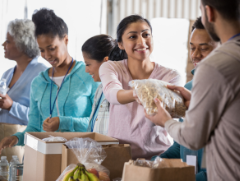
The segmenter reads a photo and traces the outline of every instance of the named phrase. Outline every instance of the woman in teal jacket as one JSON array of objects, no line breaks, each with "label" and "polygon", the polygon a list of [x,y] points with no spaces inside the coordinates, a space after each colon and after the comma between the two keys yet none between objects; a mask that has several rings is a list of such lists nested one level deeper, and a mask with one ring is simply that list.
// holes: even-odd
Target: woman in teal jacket
[{"label": "woman in teal jacket", "polygon": [[24,145],[24,132],[41,132],[45,131],[50,132],[56,131],[73,132],[86,132],[88,125],[95,92],[99,84],[94,82],[91,76],[85,72],[85,67],[84,63],[75,61],[69,54],[67,49],[68,39],[68,29],[66,24],[61,18],[56,16],[52,10],[45,9],[41,9],[33,15],[32,19],[36,27],[35,33],[41,54],[41,56],[49,62],[53,67],[44,71],[33,80],[31,87],[30,99],[29,122],[25,131],[3,139],[0,144],[0,152],[5,147],[10,147],[16,144],[19,145]]}]

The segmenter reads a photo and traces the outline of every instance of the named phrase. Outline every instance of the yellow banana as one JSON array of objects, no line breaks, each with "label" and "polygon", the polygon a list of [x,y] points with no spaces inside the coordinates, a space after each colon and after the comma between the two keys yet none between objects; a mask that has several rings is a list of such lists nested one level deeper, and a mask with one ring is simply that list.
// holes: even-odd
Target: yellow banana
[{"label": "yellow banana", "polygon": [[80,168],[78,166],[78,168],[74,173],[73,178],[75,181],[78,177],[80,173]]},{"label": "yellow banana", "polygon": [[85,169],[85,174],[88,176],[89,180],[90,181],[100,181],[98,177],[94,174],[89,172],[86,170]]},{"label": "yellow banana", "polygon": [[80,176],[79,180],[82,181],[90,181],[88,177],[85,173],[85,169],[83,168],[82,167]]},{"label": "yellow banana", "polygon": [[74,177],[71,177],[67,180],[70,181],[76,181],[72,178]]},{"label": "yellow banana", "polygon": [[78,168],[78,166],[77,166],[71,171],[70,171],[64,176],[63,181],[68,181],[70,177],[71,177],[75,174],[74,173]]}]

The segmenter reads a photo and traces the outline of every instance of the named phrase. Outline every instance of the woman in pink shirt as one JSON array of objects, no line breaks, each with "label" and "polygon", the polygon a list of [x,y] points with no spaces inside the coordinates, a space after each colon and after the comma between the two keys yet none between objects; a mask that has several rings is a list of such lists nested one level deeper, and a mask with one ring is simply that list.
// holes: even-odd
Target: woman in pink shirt
[{"label": "woman in pink shirt", "polygon": [[[115,138],[119,139],[120,143],[126,143],[131,144],[132,154],[133,159],[140,158],[151,158],[153,155],[160,154],[167,150],[171,144],[167,137],[167,133],[165,129],[155,125],[145,117],[143,106],[137,103],[136,98],[133,94],[133,90],[128,86],[129,81],[137,79],[156,79],[165,81],[176,85],[180,85],[180,75],[174,70],[162,66],[154,62],[150,62],[150,55],[153,50],[152,28],[149,21],[137,15],[132,15],[123,19],[118,26],[117,31],[117,40],[118,44],[111,53],[109,59],[112,60],[102,64],[100,68],[99,73],[103,86],[103,91],[106,98],[110,103],[110,114],[108,135]],[[120,61],[113,61],[115,60],[122,60]]]}]

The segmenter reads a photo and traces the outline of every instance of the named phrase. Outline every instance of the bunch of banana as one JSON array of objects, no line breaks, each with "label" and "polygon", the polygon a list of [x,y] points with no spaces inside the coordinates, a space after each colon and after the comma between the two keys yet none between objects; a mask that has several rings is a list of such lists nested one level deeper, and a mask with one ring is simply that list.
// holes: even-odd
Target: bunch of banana
[{"label": "bunch of banana", "polygon": [[100,181],[98,177],[94,174],[87,171],[84,165],[80,164],[78,164],[73,170],[67,173],[64,177],[62,181]]}]

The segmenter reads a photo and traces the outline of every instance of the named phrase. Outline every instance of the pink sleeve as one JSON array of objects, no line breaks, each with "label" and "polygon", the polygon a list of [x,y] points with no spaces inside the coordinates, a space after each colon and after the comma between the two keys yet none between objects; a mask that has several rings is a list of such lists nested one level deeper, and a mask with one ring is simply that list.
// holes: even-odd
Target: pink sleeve
[{"label": "pink sleeve", "polygon": [[178,71],[174,70],[171,70],[167,75],[168,79],[167,83],[168,82],[171,84],[179,86],[183,86],[184,84],[180,75]]},{"label": "pink sleeve", "polygon": [[103,87],[103,92],[106,98],[109,102],[111,104],[120,104],[117,99],[117,93],[118,91],[123,89],[122,84],[118,79],[118,73],[114,68],[114,63],[112,62],[106,62],[102,64],[99,70],[99,74]]},{"label": "pink sleeve", "polygon": [[179,86],[183,86],[183,84],[181,76],[178,74],[170,80],[169,83]]}]

